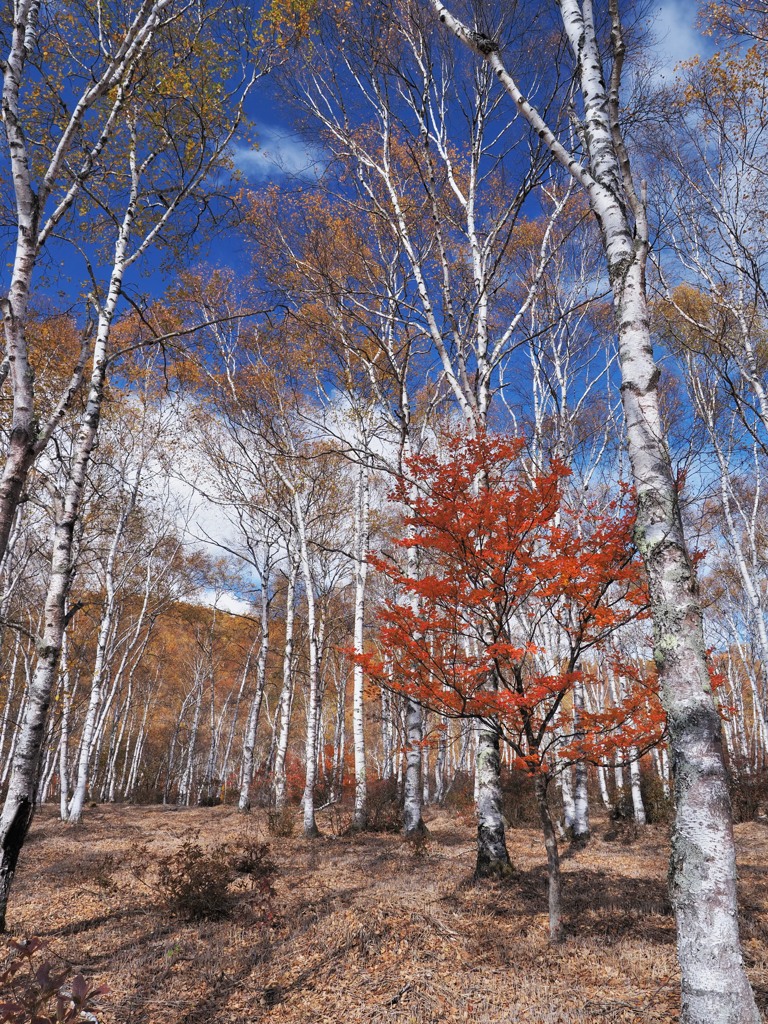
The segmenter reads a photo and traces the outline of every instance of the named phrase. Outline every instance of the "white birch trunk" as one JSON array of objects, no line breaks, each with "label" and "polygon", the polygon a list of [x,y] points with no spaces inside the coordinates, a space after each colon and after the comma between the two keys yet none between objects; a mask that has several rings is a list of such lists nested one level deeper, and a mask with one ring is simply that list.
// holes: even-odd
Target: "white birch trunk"
[{"label": "white birch trunk", "polygon": [[[363,639],[368,547],[369,541],[370,491],[369,468],[367,462],[359,467],[356,483],[354,536],[355,574],[354,635],[353,643],[355,655],[363,655]],[[353,671],[353,733],[355,768],[355,799],[353,824],[355,829],[364,829],[367,823],[367,775],[364,721],[364,674],[362,664],[355,663]]]},{"label": "white birch trunk", "polygon": [[[0,480],[0,561],[4,555],[29,469],[47,444],[83,380],[87,357],[87,335],[82,340],[80,358],[47,423],[38,424],[35,404],[34,375],[29,356],[26,335],[30,289],[35,268],[44,245],[76,201],[90,175],[103,169],[104,150],[116,131],[134,71],[149,48],[170,0],[141,4],[116,46],[79,95],[74,97],[66,124],[52,140],[52,157],[35,184],[20,104],[28,60],[34,55],[41,0],[21,0],[15,6],[9,50],[4,60],[1,111],[6,138],[15,205],[16,243],[8,293],[0,302],[13,399],[12,421],[5,465]],[[61,180],[62,167],[71,159],[84,123],[98,106],[100,122],[96,141],[82,160],[76,156],[68,189],[48,213],[45,206]]]},{"label": "white birch trunk", "polygon": [[286,595],[285,638],[283,660],[283,681],[278,710],[279,730],[276,751],[273,780],[275,809],[279,812],[284,808],[286,800],[286,776],[285,765],[288,746],[290,721],[293,699],[294,674],[293,669],[293,644],[295,613],[295,592],[297,567],[291,559]]},{"label": "white birch trunk", "polygon": [[0,820],[0,931],[4,930],[7,902],[19,853],[33,817],[41,753],[53,685],[55,681],[67,617],[65,611],[73,570],[74,535],[92,451],[96,442],[107,373],[107,347],[110,329],[122,283],[126,250],[132,225],[136,196],[134,190],[119,232],[108,296],[100,312],[89,392],[76,443],[74,462],[66,486],[62,510],[55,523],[52,563],[45,605],[43,635],[38,650],[38,659],[15,757],[8,792]]},{"label": "white birch trunk", "polygon": [[448,719],[442,715],[440,722],[440,727],[438,735],[438,747],[435,765],[435,784],[434,801],[438,806],[442,805],[445,792],[445,784],[447,767],[448,747]]},{"label": "white birch trunk", "polygon": [[583,107],[583,136],[589,166],[580,163],[559,141],[510,76],[494,41],[472,34],[454,18],[440,0],[430,0],[440,19],[466,44],[488,61],[517,108],[569,173],[585,188],[601,231],[614,304],[622,379],[622,396],[637,505],[636,539],[647,569],[654,629],[654,652],[668,724],[675,785],[676,816],[672,840],[670,890],[676,918],[682,993],[681,1024],[759,1024],[760,1018],[744,968],[738,931],[735,851],[720,721],[714,702],[706,659],[701,610],[681,518],[676,486],[659,410],[658,369],[654,362],[645,285],[648,233],[643,199],[636,192],[620,126],[618,97],[625,49],[617,0],[609,0],[614,63],[608,88],[594,26],[591,0],[558,0],[565,32],[572,50]]},{"label": "white birch trunk", "polygon": [[198,731],[202,705],[202,680],[197,678],[193,697],[195,702],[193,719],[185,761],[185,765],[179,786],[178,802],[187,806],[191,804],[194,778],[195,757]]},{"label": "white birch trunk", "polygon": [[257,659],[256,688],[251,704],[244,737],[241,786],[237,808],[241,811],[250,810],[250,790],[254,769],[254,753],[260,712],[266,683],[267,667],[267,659],[269,651],[269,613],[270,605],[269,588],[270,568],[268,564],[262,577],[261,588],[261,640]]},{"label": "white birch trunk", "polygon": [[231,752],[239,716],[239,712],[249,673],[253,653],[256,643],[255,639],[248,652],[241,677],[240,684],[236,698],[228,734],[227,742],[222,759],[220,774],[224,788],[228,778]]},{"label": "white birch trunk", "polygon": [[121,516],[114,534],[108,555],[105,576],[105,599],[97,641],[96,652],[89,703],[82,731],[76,784],[68,811],[68,819],[70,823],[80,823],[83,806],[86,797],[89,767],[96,733],[97,718],[102,704],[102,693],[107,657],[107,649],[112,630],[115,607],[114,569],[119,545],[129,516],[135,503],[136,493],[134,489],[130,506]]},{"label": "white birch trunk", "polygon": [[575,806],[573,794],[573,787],[571,767],[569,764],[559,773],[558,778],[560,784],[563,806],[563,827],[565,831],[570,833],[572,829],[575,818]]},{"label": "white birch trunk", "polygon": [[147,731],[146,724],[151,702],[149,697],[145,703],[142,719],[134,748],[128,780],[123,791],[123,797],[126,799],[132,799],[137,783]]},{"label": "white birch trunk", "polygon": [[502,810],[502,794],[500,780],[499,730],[495,722],[482,719],[477,722],[476,771],[476,790],[478,829],[477,856],[475,877],[505,877],[511,873],[512,867],[505,841],[505,827]]},{"label": "white birch trunk", "polygon": [[307,621],[309,656],[308,667],[307,727],[305,749],[305,784],[303,796],[303,829],[305,838],[313,838],[319,835],[315,817],[315,802],[314,793],[317,777],[318,736],[320,715],[319,698],[319,665],[318,634],[314,587],[314,582],[310,566],[308,544],[305,529],[303,511],[297,497],[295,504],[298,519],[299,547],[300,562],[305,585],[305,596],[307,604]]},{"label": "white birch trunk", "polygon": [[601,799],[604,808],[609,811],[613,810],[607,783],[605,765],[597,765],[597,776]]},{"label": "white birch trunk", "polygon": [[10,670],[8,676],[8,684],[2,718],[0,721],[0,761],[5,761],[4,754],[5,742],[8,724],[10,720],[12,704],[16,682],[16,675],[18,663],[18,657],[21,641],[21,635],[20,631],[16,631],[14,643],[14,651]]},{"label": "white birch trunk", "polygon": [[637,749],[631,747],[629,751],[630,763],[630,770],[631,790],[634,818],[637,824],[644,825],[647,823],[646,815],[641,792],[641,775]]},{"label": "white birch trunk", "polygon": [[406,753],[406,763],[404,785],[403,833],[407,836],[425,832],[426,828],[422,819],[421,746],[423,736],[422,725],[422,710],[420,705],[410,697],[406,697],[405,703]]},{"label": "white birch trunk", "polygon": [[71,705],[70,683],[66,632],[62,639],[61,664],[61,689],[62,697],[59,754],[60,817],[62,821],[66,820],[68,804],[69,788],[69,732]]},{"label": "white birch trunk", "polygon": [[[581,843],[586,841],[590,835],[589,806],[587,785],[588,781],[588,769],[585,761],[581,760],[575,764],[574,813],[572,832],[574,842]],[[578,681],[573,687],[573,696],[574,731],[577,739],[584,735],[580,724],[581,712],[584,706],[584,691],[583,682]]]}]

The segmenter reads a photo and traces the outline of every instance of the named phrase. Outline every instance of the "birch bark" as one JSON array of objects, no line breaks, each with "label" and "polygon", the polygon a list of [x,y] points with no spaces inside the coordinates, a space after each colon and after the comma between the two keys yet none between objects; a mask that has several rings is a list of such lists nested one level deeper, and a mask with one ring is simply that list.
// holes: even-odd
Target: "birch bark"
[{"label": "birch bark", "polygon": [[654,650],[668,722],[673,769],[676,813],[672,842],[670,890],[676,917],[678,950],[682,979],[681,1024],[758,1024],[760,1018],[744,967],[738,931],[735,852],[720,723],[711,688],[696,584],[686,543],[674,477],[659,410],[658,377],[650,335],[645,276],[649,244],[644,200],[635,187],[619,118],[621,74],[625,51],[618,0],[609,0],[613,64],[608,85],[594,23],[592,0],[558,0],[565,34],[573,56],[576,80],[582,103],[582,134],[587,162],[583,163],[561,143],[509,74],[496,42],[469,30],[438,0],[429,0],[438,17],[457,38],[488,62],[520,113],[546,143],[557,160],[584,187],[600,228],[614,303],[629,454],[637,496],[637,540],[648,574],[654,630]]},{"label": "birch bark", "polygon": [[279,705],[279,730],[276,748],[273,783],[275,811],[282,812],[286,801],[286,773],[285,768],[294,688],[293,643],[295,612],[295,589],[298,568],[289,551],[290,565],[286,593],[285,634],[283,660],[283,681]]},{"label": "birch bark", "polygon": [[106,592],[96,648],[96,653],[88,707],[82,733],[76,784],[68,810],[69,823],[80,823],[87,789],[89,768],[96,733],[97,717],[101,708],[107,657],[107,649],[112,630],[116,607],[115,582],[115,564],[120,543],[126,526],[138,498],[138,479],[131,491],[128,504],[119,518],[108,554],[105,573],[105,588]]},{"label": "birch bark", "polygon": [[[171,1],[141,2],[122,39],[112,39],[73,105],[71,114],[53,140],[52,155],[36,181],[27,136],[35,127],[27,123],[21,95],[27,66],[36,53],[39,20],[46,7],[40,0],[23,0],[15,6],[13,31],[7,56],[0,64],[4,80],[0,111],[5,132],[14,191],[17,234],[9,291],[0,301],[13,397],[12,424],[4,468],[0,480],[0,559],[4,553],[30,466],[46,446],[83,380],[90,341],[87,332],[83,334],[81,352],[70,381],[60,397],[52,416],[42,426],[36,422],[35,390],[26,333],[32,279],[41,252],[102,162],[128,100],[133,71],[142,62]],[[99,127],[89,150],[73,173],[69,161],[88,118],[97,108]]]},{"label": "birch bark", "polygon": [[[370,509],[370,481],[367,460],[358,467],[355,491],[354,566],[355,582],[354,631],[353,643],[355,655],[362,655],[364,635],[365,589],[367,580]],[[353,731],[355,766],[355,784],[354,827],[362,830],[367,825],[367,792],[364,705],[363,701],[364,673],[362,665],[356,662],[353,672]]]},{"label": "birch bark", "polygon": [[7,902],[19,854],[34,814],[35,795],[52,690],[55,681],[67,618],[66,605],[73,572],[73,552],[75,533],[91,455],[96,442],[107,373],[107,347],[111,325],[121,288],[126,264],[126,253],[133,222],[137,194],[134,186],[116,241],[113,270],[106,299],[100,313],[88,398],[77,437],[74,462],[66,485],[63,507],[54,527],[54,547],[45,606],[44,631],[38,647],[38,658],[12,769],[8,791],[0,820],[0,931],[4,930]]},{"label": "birch bark", "polygon": [[250,790],[254,769],[254,754],[259,717],[266,684],[267,668],[267,658],[269,653],[271,596],[269,591],[272,569],[268,555],[261,578],[260,616],[261,638],[257,660],[256,687],[252,700],[246,727],[243,748],[242,778],[238,804],[239,811],[246,811],[250,809]]}]

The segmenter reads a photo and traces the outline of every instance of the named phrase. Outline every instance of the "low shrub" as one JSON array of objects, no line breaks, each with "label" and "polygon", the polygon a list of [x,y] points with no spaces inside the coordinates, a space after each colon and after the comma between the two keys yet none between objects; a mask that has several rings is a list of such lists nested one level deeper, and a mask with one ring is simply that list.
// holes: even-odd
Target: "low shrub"
[{"label": "low shrub", "polygon": [[731,765],[729,769],[729,787],[733,812],[734,823],[739,823],[764,819],[768,810],[768,772],[764,769],[756,771],[748,771],[742,766]]},{"label": "low shrub", "polygon": [[161,859],[158,866],[158,887],[170,909],[187,921],[228,917],[242,900],[242,893],[232,886],[238,877],[246,876],[250,883],[247,896],[250,909],[262,920],[271,920],[274,891],[272,884],[276,873],[276,866],[271,859],[268,845],[249,838],[234,852],[227,843],[216,846],[207,851],[192,839],[188,839],[178,851]]},{"label": "low shrub", "polygon": [[662,780],[655,772],[641,772],[641,794],[648,824],[669,824],[674,818],[674,809],[672,799],[665,792]]},{"label": "low shrub", "polygon": [[97,1021],[98,996],[108,991],[105,986],[92,987],[80,973],[68,980],[67,971],[55,970],[51,963],[41,958],[46,946],[39,938],[33,937],[20,943],[9,939],[10,960],[0,975],[0,1023],[7,1024],[68,1024],[78,1021]]},{"label": "low shrub", "polygon": [[[514,769],[502,768],[501,776],[502,794],[502,810],[505,821],[510,828],[523,827],[538,827],[540,823],[540,817],[536,798],[534,778],[527,772]],[[550,797],[554,797],[554,786],[550,786]],[[553,807],[553,815],[557,816],[557,812]]]},{"label": "low shrub", "polygon": [[191,840],[187,840],[178,851],[161,859],[158,865],[158,886],[171,910],[186,920],[211,919],[228,916],[232,908],[232,897],[229,887],[234,878],[234,872],[230,864],[228,848],[223,844],[207,852]]},{"label": "low shrub", "polygon": [[354,830],[354,815],[352,810],[341,802],[337,802],[330,805],[327,810],[327,823],[332,834],[337,837],[350,835]]},{"label": "low shrub", "polygon": [[273,836],[286,838],[291,836],[295,829],[295,810],[289,806],[285,806],[279,810],[274,809],[269,811],[267,816],[268,828],[269,833]]},{"label": "low shrub", "polygon": [[247,877],[250,885],[248,903],[250,912],[263,922],[271,922],[273,918],[273,902],[276,894],[273,884],[278,868],[272,859],[269,845],[254,839],[247,839],[230,858],[230,865],[236,875]]},{"label": "low shrub", "polygon": [[403,827],[403,811],[396,780],[392,779],[369,780],[367,791],[368,829],[375,832],[396,833],[401,831]]}]

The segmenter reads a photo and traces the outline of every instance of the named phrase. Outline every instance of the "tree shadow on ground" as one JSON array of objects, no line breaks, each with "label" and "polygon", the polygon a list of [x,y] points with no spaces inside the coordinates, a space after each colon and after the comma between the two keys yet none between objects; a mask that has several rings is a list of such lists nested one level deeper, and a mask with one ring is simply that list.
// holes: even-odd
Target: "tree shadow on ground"
[{"label": "tree shadow on ground", "polygon": [[[625,936],[641,933],[644,940],[654,945],[667,945],[675,942],[674,920],[665,884],[662,880],[629,877],[600,870],[581,868],[577,871],[565,871],[562,878],[562,904],[565,934],[584,939],[592,938],[611,945],[620,942]],[[533,918],[548,912],[548,884],[546,867],[542,865],[526,870],[517,869],[504,882],[463,881],[458,888],[474,887],[478,912],[497,917],[512,913]],[[458,898],[458,894],[443,896],[447,902]]]}]

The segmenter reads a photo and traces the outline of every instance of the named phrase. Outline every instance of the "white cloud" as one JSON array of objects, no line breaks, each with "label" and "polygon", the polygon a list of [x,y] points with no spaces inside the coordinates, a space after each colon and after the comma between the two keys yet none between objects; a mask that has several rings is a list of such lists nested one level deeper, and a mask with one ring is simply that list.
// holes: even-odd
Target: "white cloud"
[{"label": "white cloud", "polygon": [[323,156],[322,149],[285,130],[262,126],[258,131],[258,149],[240,144],[234,146],[232,155],[235,166],[250,180],[258,182],[285,176],[316,177],[322,172]]},{"label": "white cloud", "polygon": [[689,0],[664,0],[653,11],[653,29],[657,42],[655,48],[660,61],[659,76],[665,78],[673,78],[675,69],[678,64],[700,54],[706,53],[709,47],[708,41],[696,28],[696,8]]},{"label": "white cloud", "polygon": [[218,592],[212,589],[207,589],[199,593],[198,598],[199,602],[204,605],[211,608],[215,607],[219,610],[237,615],[253,615],[253,605],[249,602],[243,600],[228,592]]}]

